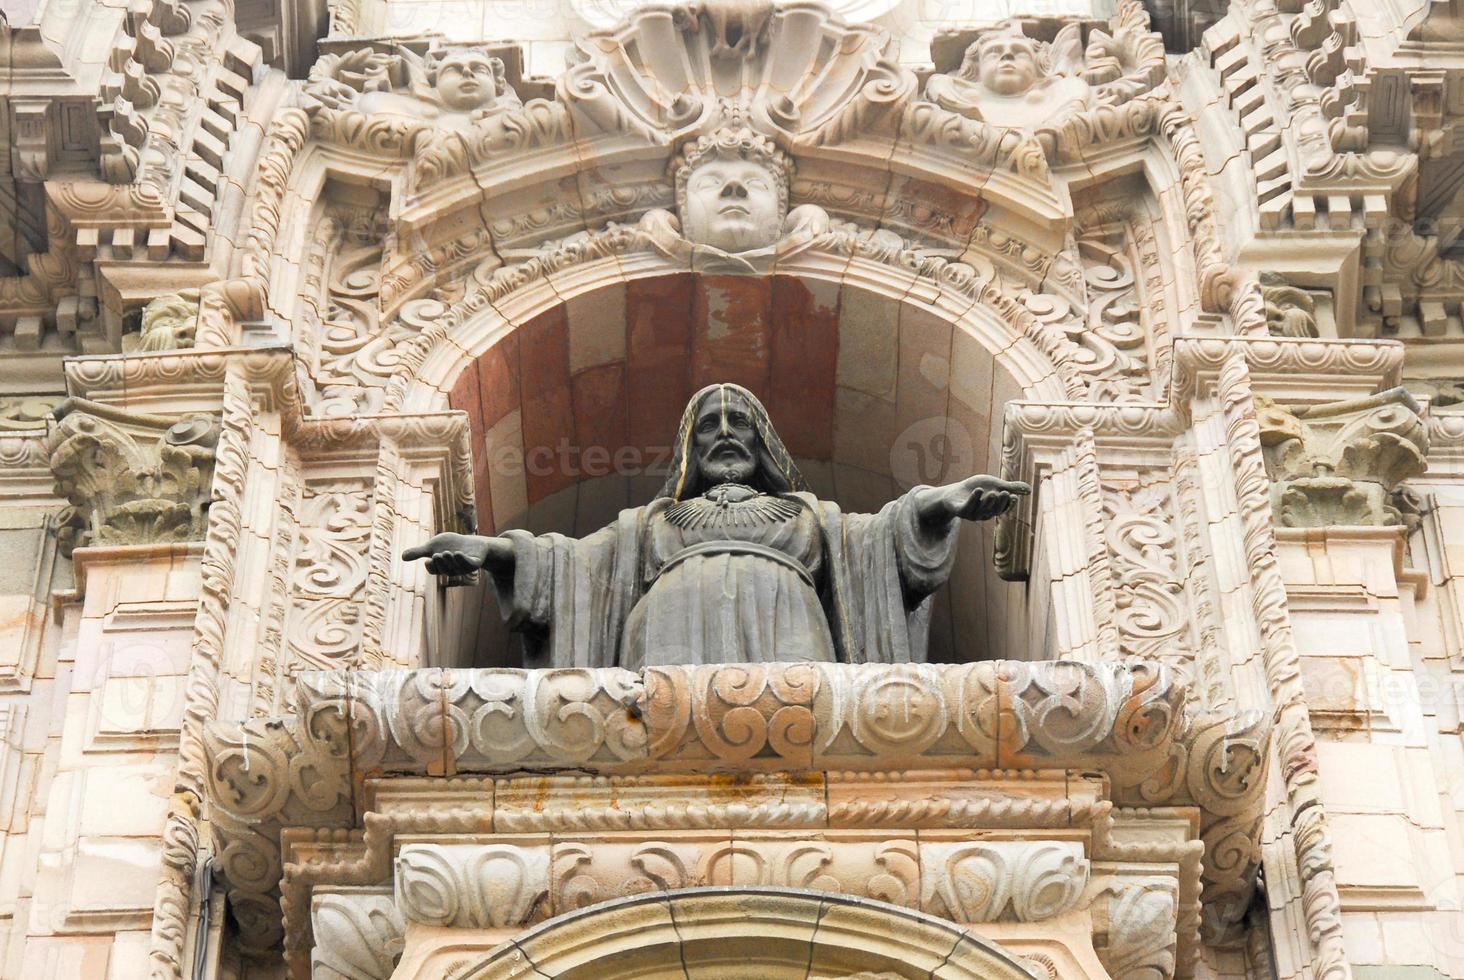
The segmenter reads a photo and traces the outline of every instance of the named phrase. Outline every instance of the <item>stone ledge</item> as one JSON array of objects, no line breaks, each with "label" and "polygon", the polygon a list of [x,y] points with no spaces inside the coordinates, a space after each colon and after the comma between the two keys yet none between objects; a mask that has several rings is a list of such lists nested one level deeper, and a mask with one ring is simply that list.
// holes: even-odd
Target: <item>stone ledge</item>
[{"label": "stone ledge", "polygon": [[[299,677],[296,716],[211,726],[206,734],[211,815],[218,856],[242,922],[252,916],[259,934],[278,933],[277,893],[282,875],[281,835],[296,828],[350,837],[363,822],[370,834],[366,785],[425,777],[517,776],[493,792],[523,792],[525,773],[548,782],[583,780],[591,796],[598,780],[627,783],[681,774],[708,793],[743,791],[749,805],[779,811],[749,822],[733,806],[698,820],[669,815],[663,827],[779,825],[781,815],[797,825],[799,793],[758,793],[759,780],[819,789],[808,802],[822,811],[811,825],[827,825],[835,784],[848,772],[866,784],[888,774],[889,804],[878,813],[840,817],[845,826],[919,826],[929,806],[918,770],[1040,770],[1094,774],[1106,783],[1113,802],[1129,807],[1195,806],[1206,851],[1203,899],[1219,922],[1236,921],[1247,905],[1255,866],[1269,727],[1266,717],[1201,715],[1186,700],[1186,689],[1161,665],[990,662],[965,665],[770,664],[651,668],[639,674],[617,669],[527,671],[503,669],[310,672]],[[956,826],[981,826],[990,807],[940,799]],[[480,825],[496,831],[492,794]]]}]

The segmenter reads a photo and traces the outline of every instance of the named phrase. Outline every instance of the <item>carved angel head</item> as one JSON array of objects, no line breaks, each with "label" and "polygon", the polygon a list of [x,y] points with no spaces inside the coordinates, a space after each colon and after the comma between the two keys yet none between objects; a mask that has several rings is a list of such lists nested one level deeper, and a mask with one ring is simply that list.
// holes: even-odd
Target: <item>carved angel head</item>
[{"label": "carved angel head", "polygon": [[979,83],[992,92],[1004,96],[1016,96],[1025,93],[1053,74],[1066,74],[1082,65],[1081,33],[1078,24],[1069,24],[1061,30],[1050,45],[1027,36],[1018,22],[1006,21],[982,35],[968,47],[958,74],[964,79]]},{"label": "carved angel head", "polygon": [[777,240],[787,211],[792,164],[770,139],[746,127],[723,129],[700,138],[684,150],[673,171],[679,213],[686,239],[733,253],[770,246]]},{"label": "carved angel head", "polygon": [[507,85],[503,61],[474,48],[438,48],[427,55],[428,79],[444,107],[451,112],[470,113],[492,108],[498,100],[511,92]]}]

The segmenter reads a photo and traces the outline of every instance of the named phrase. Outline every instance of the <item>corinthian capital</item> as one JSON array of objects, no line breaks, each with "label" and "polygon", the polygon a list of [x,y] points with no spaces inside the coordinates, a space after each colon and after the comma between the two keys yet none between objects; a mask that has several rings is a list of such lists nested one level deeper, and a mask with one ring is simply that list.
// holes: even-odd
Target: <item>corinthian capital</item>
[{"label": "corinthian capital", "polygon": [[205,530],[204,513],[212,479],[218,423],[207,415],[172,417],[132,413],[104,404],[73,398],[62,403],[55,411],[57,422],[47,438],[56,493],[70,502],[61,544],[66,553],[81,545],[129,545],[201,540]]},{"label": "corinthian capital", "polygon": [[1267,470],[1272,482],[1272,502],[1276,523],[1289,527],[1318,527],[1338,525],[1388,526],[1401,523],[1401,517],[1391,498],[1402,482],[1425,471],[1428,437],[1420,406],[1406,390],[1400,387],[1360,399],[1290,409],[1259,398],[1258,414]]}]

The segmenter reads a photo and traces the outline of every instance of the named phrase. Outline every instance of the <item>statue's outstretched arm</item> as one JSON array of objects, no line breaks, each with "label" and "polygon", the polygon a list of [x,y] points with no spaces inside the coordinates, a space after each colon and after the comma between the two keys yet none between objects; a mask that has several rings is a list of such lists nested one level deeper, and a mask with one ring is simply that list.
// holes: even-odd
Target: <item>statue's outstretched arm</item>
[{"label": "statue's outstretched arm", "polygon": [[515,553],[512,543],[505,538],[468,535],[448,532],[436,535],[423,544],[404,550],[402,560],[409,561],[426,558],[428,571],[437,575],[467,575],[481,568],[498,575],[511,574],[515,564]]},{"label": "statue's outstretched arm", "polygon": [[918,491],[913,501],[922,522],[931,525],[946,525],[956,519],[983,521],[1000,516],[1014,505],[1018,497],[1030,494],[1031,488],[1026,483],[1002,480],[990,475],[974,475],[962,481],[944,486],[923,488]]}]

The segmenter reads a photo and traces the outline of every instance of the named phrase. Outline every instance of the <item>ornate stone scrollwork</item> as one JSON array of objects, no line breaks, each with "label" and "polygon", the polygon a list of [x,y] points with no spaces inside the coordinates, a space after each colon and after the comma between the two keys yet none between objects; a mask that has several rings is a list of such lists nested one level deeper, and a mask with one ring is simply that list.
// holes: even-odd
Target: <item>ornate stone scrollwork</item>
[{"label": "ornate stone scrollwork", "polygon": [[1166,980],[1174,976],[1176,963],[1176,920],[1178,901],[1174,880],[1166,878],[1119,879],[1105,889],[1106,902],[1098,902],[1099,915],[1106,919],[1107,943],[1098,949],[1098,956],[1114,980]]},{"label": "ornate stone scrollwork", "polygon": [[1425,472],[1429,441],[1419,404],[1402,386],[1366,398],[1290,409],[1257,397],[1261,441],[1271,485],[1272,506],[1276,523],[1288,527],[1320,527],[1338,525],[1390,526],[1402,523],[1402,517],[1390,497],[1405,480]]},{"label": "ornate stone scrollwork", "polygon": [[1113,487],[1103,494],[1104,536],[1108,545],[1117,610],[1115,617],[1122,651],[1126,656],[1163,661],[1180,672],[1190,673],[1194,652],[1190,605],[1185,589],[1172,493],[1167,483],[1157,481],[1130,487]]},{"label": "ornate stone scrollwork", "polygon": [[355,664],[361,640],[373,512],[371,485],[362,479],[308,482],[303,490],[296,519],[298,534],[294,571],[290,578],[290,606],[286,627],[286,639],[291,656],[286,669],[289,674],[301,669],[322,669]]},{"label": "ornate stone scrollwork", "polygon": [[[216,853],[252,942],[278,941],[278,914],[269,912],[282,871],[281,834],[288,827],[342,828],[351,824],[353,786],[372,776],[500,775],[494,826],[504,833],[746,827],[962,827],[1000,818],[1012,804],[994,798],[826,799],[809,794],[791,771],[870,781],[900,770],[1007,769],[1101,771],[1123,805],[1198,805],[1202,816],[1206,898],[1225,921],[1243,909],[1255,866],[1267,733],[1264,717],[1193,716],[1182,688],[1158,665],[1001,662],[965,665],[743,664],[653,668],[637,674],[618,669],[338,671],[300,674],[296,716],[209,728],[206,743]],[[553,858],[553,892],[612,897],[628,880],[710,882],[729,875],[753,883],[819,887],[827,860],[856,855],[857,876],[835,875],[840,888],[902,903],[923,901],[898,852],[870,852],[871,843],[829,839],[797,852],[736,840],[721,859],[704,851],[631,854],[594,867],[567,851]],[[1064,884],[1087,868],[1082,855],[1061,844],[1057,850],[950,850],[920,863],[946,869],[922,887],[928,902],[945,902],[952,914],[1033,920],[1055,915],[1076,900]],[[406,916],[414,921],[472,917],[483,902],[447,903],[441,860],[404,852],[398,870],[423,899]],[[545,775],[522,779],[524,771],[577,774],[576,803],[541,811]],[[785,785],[777,800],[678,788],[690,774],[746,788]],[[999,871],[1007,891],[989,910],[971,889]],[[490,871],[452,884],[453,895],[505,877]],[[1041,805],[1022,805],[1022,819],[1054,826]],[[1061,826],[1088,811],[1063,800]],[[519,888],[531,906],[539,886]]]},{"label": "ornate stone scrollwork", "polygon": [[179,419],[131,413],[82,399],[69,399],[56,408],[57,423],[47,438],[57,493],[72,504],[63,524],[62,547],[65,552],[82,545],[127,545],[201,540],[204,535],[204,516],[213,473],[214,447],[218,434],[217,420],[200,414]]},{"label": "ornate stone scrollwork", "polygon": [[548,909],[550,852],[548,846],[411,844],[403,846],[396,862],[395,883],[398,908],[405,921],[440,927],[476,928],[502,928],[523,926]]},{"label": "ornate stone scrollwork", "polygon": [[1003,920],[1034,922],[1056,916],[1077,906],[1087,885],[1089,864],[1077,842],[1031,841],[987,841],[932,844],[921,847],[923,906],[959,922],[993,922]]},{"label": "ornate stone scrollwork", "polygon": [[405,925],[390,892],[353,891],[318,895],[314,898],[312,916],[315,945],[311,955],[311,972],[313,980],[388,980],[403,949]]}]

